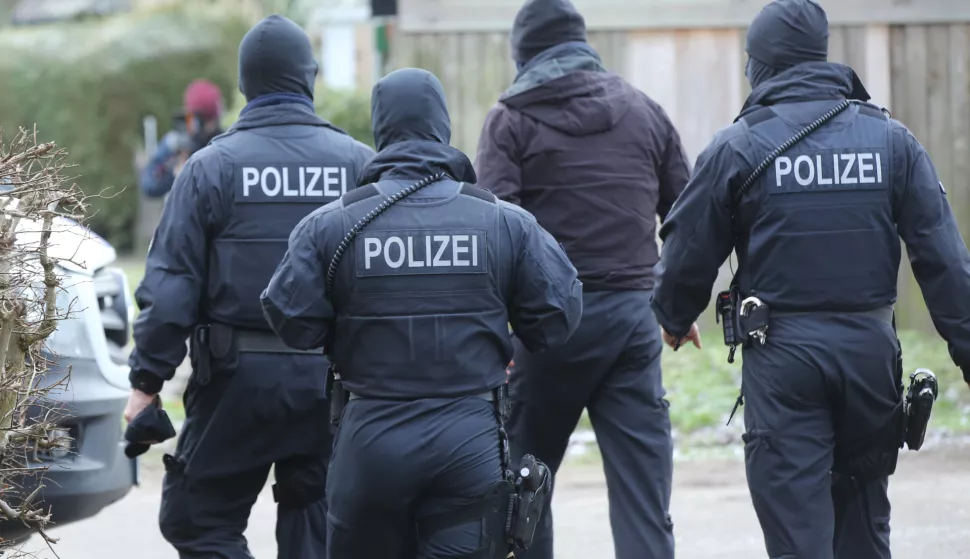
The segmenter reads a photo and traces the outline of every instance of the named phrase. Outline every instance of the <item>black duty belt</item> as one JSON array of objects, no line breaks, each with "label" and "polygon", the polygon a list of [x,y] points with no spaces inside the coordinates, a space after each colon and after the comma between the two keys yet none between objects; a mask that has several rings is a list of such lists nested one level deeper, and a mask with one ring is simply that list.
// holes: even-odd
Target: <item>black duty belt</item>
[{"label": "black duty belt", "polygon": [[242,330],[236,329],[235,334],[238,351],[244,353],[271,353],[304,354],[318,355],[322,354],[322,349],[304,350],[292,348],[284,344],[276,335],[271,332],[248,330]]},{"label": "black duty belt", "polygon": [[893,324],[894,310],[891,305],[889,305],[872,310],[847,312],[831,312],[821,313],[813,311],[781,311],[769,310],[769,318],[779,318],[801,316],[817,316],[820,314],[825,314],[855,316],[870,317],[889,324]]},{"label": "black duty belt", "polygon": [[[432,398],[440,398],[445,399],[449,398],[458,399],[465,397],[477,397],[490,402],[495,402],[497,399],[496,390],[490,390],[490,391],[464,396],[455,396],[429,397]],[[373,399],[386,399],[384,398],[363,396],[353,393],[349,393],[349,400],[372,398]],[[401,400],[398,398],[385,398],[388,400]]]}]

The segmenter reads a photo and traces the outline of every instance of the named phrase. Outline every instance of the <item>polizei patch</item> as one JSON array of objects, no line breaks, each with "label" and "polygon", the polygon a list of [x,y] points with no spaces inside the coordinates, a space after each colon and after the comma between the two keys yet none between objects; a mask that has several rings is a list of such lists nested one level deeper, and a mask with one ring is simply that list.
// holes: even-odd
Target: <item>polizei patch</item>
[{"label": "polizei patch", "polygon": [[355,240],[356,272],[357,277],[405,275],[474,274],[487,274],[487,254],[486,231],[474,229],[460,230],[402,231],[369,231],[365,229]]},{"label": "polizei patch", "polygon": [[887,152],[882,149],[864,149],[855,151],[833,150],[804,151],[800,155],[788,154],[776,158],[768,175],[771,193],[802,192],[816,190],[869,190],[886,188],[889,182]]},{"label": "polizei patch", "polygon": [[338,166],[272,165],[265,166],[238,166],[235,170],[235,202],[240,203],[300,203],[315,202],[323,205],[338,198],[348,191],[348,171],[346,167]]}]

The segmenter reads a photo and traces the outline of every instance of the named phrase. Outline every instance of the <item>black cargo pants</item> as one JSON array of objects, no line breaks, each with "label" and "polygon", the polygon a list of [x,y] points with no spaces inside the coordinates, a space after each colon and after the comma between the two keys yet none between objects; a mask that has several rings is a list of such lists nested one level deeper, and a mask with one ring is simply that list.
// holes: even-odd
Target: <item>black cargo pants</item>
[{"label": "black cargo pants", "polygon": [[425,519],[456,514],[466,506],[481,501],[502,478],[499,424],[493,403],[475,395],[459,399],[429,399],[402,401],[363,398],[351,400],[344,410],[336,437],[327,488],[329,510],[328,551],[327,559],[455,559],[469,556],[496,538],[504,538],[505,508],[501,512],[501,530],[494,530],[494,524],[482,518],[467,518],[462,522],[433,532],[419,529]]},{"label": "black cargo pants", "polygon": [[329,430],[329,410],[325,396],[326,362],[322,356],[258,353],[242,353],[229,369],[214,368],[211,382],[202,387],[191,381],[185,395],[186,417],[173,459],[167,459],[159,521],[162,534],[183,559],[252,559],[244,534],[252,507],[267,481],[271,467],[275,468],[274,494],[277,504],[278,559],[326,558],[326,480],[332,442]]},{"label": "black cargo pants", "polygon": [[[571,435],[586,407],[604,462],[616,559],[674,559],[674,539],[669,507],[671,494],[673,449],[669,416],[661,372],[662,343],[659,326],[649,306],[651,291],[585,292],[583,316],[578,330],[565,345],[532,356],[516,339],[515,361],[510,380],[513,407],[509,427],[513,465],[529,452],[548,465],[553,473],[560,467]],[[547,504],[529,551],[515,553],[518,559],[553,559],[553,519],[551,503]]]},{"label": "black cargo pants", "polygon": [[743,374],[746,470],[749,488],[770,559],[888,559],[890,555],[888,477],[879,477],[865,482],[832,473],[838,456],[871,452],[876,444],[886,447],[886,434],[900,411],[900,374],[895,363],[898,344],[891,322],[865,314],[849,315],[807,314],[772,319],[766,345],[744,349]]}]

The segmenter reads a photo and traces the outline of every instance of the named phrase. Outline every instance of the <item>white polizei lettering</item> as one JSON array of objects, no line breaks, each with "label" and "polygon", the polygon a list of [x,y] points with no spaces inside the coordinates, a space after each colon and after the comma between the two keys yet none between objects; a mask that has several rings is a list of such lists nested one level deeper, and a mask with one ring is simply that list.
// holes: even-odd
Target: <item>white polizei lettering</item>
[{"label": "white polizei lettering", "polygon": [[408,253],[408,262],[407,266],[411,268],[424,267],[425,263],[419,260],[414,260],[414,238],[409,236],[407,239]]},{"label": "white polizei lettering", "polygon": [[[335,167],[327,167],[323,169],[324,181],[324,195],[330,197],[337,197],[341,195],[340,181],[339,174],[340,169]],[[336,190],[332,189],[336,186]]]},{"label": "white polizei lettering", "polygon": [[306,170],[311,176],[310,180],[305,189],[305,196],[322,196],[323,192],[316,187],[320,177],[322,169],[319,167],[305,167]]},{"label": "white polizei lettering", "polygon": [[288,170],[285,166],[282,170],[283,182],[283,195],[286,197],[294,197],[300,195],[299,189],[290,189]]},{"label": "white polizei lettering", "polygon": [[299,194],[301,197],[305,196],[305,192],[306,184],[305,186],[306,174],[306,167],[300,167],[299,174]]},{"label": "white polizei lettering", "polygon": [[347,190],[347,171],[345,167],[340,167],[341,174],[340,181],[341,191],[341,195],[346,194]]},{"label": "white polizei lettering", "polygon": [[823,177],[823,169],[822,158],[821,154],[816,156],[817,176],[817,180],[819,185],[831,185],[833,182],[832,178],[827,178]]},{"label": "white polizei lettering", "polygon": [[[265,195],[271,197],[278,194],[282,187],[282,180],[279,171],[275,168],[271,167],[267,167],[263,169],[260,179],[261,181],[261,187]],[[268,174],[273,176],[274,185],[273,188],[268,188],[267,179]]]},{"label": "white polizei lettering", "polygon": [[365,238],[365,269],[371,269],[371,259],[381,253],[381,247],[382,245],[380,239],[368,237],[369,238]]},{"label": "white polizei lettering", "polygon": [[[404,263],[405,257],[405,247],[402,239],[396,236],[391,236],[385,241],[384,248],[384,259],[388,266],[392,268],[399,268]],[[391,251],[390,248],[392,244],[396,245],[398,249],[399,258],[392,260],[390,255]]]},{"label": "white polizei lettering", "polygon": [[452,265],[450,261],[441,259],[451,239],[451,237],[446,235],[435,235],[433,238],[434,241],[443,243],[439,247],[434,257],[432,266],[450,266]]},{"label": "white polizei lettering", "polygon": [[469,260],[465,259],[459,259],[459,254],[463,254],[468,253],[469,250],[467,246],[459,246],[459,242],[468,242],[469,236],[467,235],[454,235],[452,238],[452,261],[454,266],[469,266],[470,264]]},{"label": "white polizei lettering", "polygon": [[841,178],[841,184],[858,184],[858,177],[850,177],[849,174],[853,168],[853,164],[856,159],[856,153],[849,153],[847,154],[841,154],[841,160],[848,163],[843,170]]},{"label": "white polizei lettering", "polygon": [[[810,157],[803,155],[795,159],[794,168],[796,181],[802,186],[806,186],[810,184],[814,181],[815,171]],[[804,165],[802,164],[806,164],[808,168],[808,176],[804,178],[801,175],[800,170]]]},{"label": "white polizei lettering", "polygon": [[869,152],[801,155],[791,158],[782,156],[775,159],[776,185],[780,188],[787,182],[789,188],[796,183],[802,187],[861,184],[866,185],[883,184],[882,154],[874,150]]},{"label": "white polizei lettering", "polygon": [[792,164],[791,159],[785,156],[781,156],[775,159],[776,187],[782,187],[782,177],[791,173],[792,169]]},{"label": "white polizei lettering", "polygon": [[[440,268],[480,266],[478,253],[479,245],[478,235],[473,234],[433,235],[405,235],[388,232],[389,236],[385,239],[370,237],[363,237],[363,270],[372,270],[375,266],[375,259],[382,260],[391,269],[409,269]],[[377,264],[376,268],[383,268],[383,264]],[[419,253],[423,243],[424,253]]]},{"label": "white polizei lettering", "polygon": [[870,184],[875,183],[875,176],[866,176],[866,171],[873,171],[873,164],[868,162],[873,159],[873,154],[869,153],[858,153],[859,182],[863,184]]},{"label": "white polizei lettering", "polygon": [[245,167],[242,169],[243,177],[243,196],[248,197],[250,192],[250,188],[259,184],[259,170],[253,167]]}]

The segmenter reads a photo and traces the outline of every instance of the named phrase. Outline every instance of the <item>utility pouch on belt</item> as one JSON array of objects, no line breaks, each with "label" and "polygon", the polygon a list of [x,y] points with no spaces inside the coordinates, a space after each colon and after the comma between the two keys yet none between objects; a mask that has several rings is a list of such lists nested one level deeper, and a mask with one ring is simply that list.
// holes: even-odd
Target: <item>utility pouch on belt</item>
[{"label": "utility pouch on belt", "polygon": [[739,289],[737,285],[732,285],[730,290],[720,292],[717,297],[716,302],[716,312],[715,316],[716,322],[721,323],[723,332],[724,344],[729,347],[728,363],[733,363],[736,348],[742,341],[738,334],[738,326],[737,321],[738,317],[737,306]]},{"label": "utility pouch on belt", "polygon": [[923,443],[935,400],[938,396],[939,390],[937,378],[933,372],[927,369],[920,368],[910,375],[910,383],[904,403],[905,415],[905,434],[904,441],[906,446],[913,451],[918,451]]},{"label": "utility pouch on belt", "polygon": [[229,370],[233,369],[235,359],[227,359],[232,357],[233,349],[234,333],[232,327],[216,323],[200,325],[194,329],[190,342],[190,357],[193,370],[192,380],[201,386],[205,386],[211,381],[214,368]]},{"label": "utility pouch on belt", "polygon": [[341,416],[345,407],[349,400],[349,394],[344,388],[339,375],[336,371],[335,366],[331,365],[328,369],[326,381],[326,394],[329,404],[331,426],[335,430],[339,425]]}]

